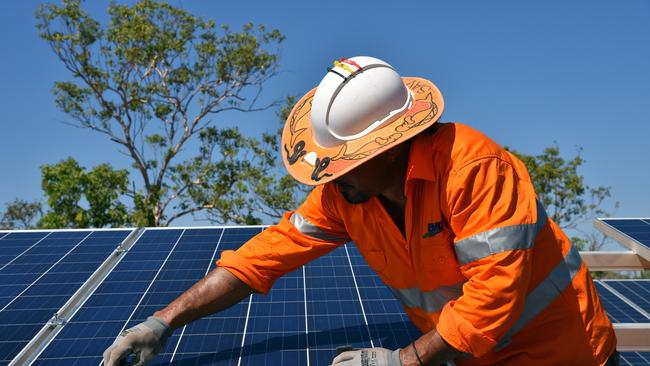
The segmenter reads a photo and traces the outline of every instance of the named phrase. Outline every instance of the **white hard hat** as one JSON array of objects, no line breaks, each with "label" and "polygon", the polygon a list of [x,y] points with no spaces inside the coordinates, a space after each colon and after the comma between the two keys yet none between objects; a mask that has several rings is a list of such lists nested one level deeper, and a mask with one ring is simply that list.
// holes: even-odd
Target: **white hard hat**
[{"label": "white hard hat", "polygon": [[332,147],[363,136],[390,123],[410,108],[413,101],[413,96],[397,72],[388,63],[373,57],[360,56],[347,59],[342,59],[336,62],[317,87],[312,106],[311,113],[312,136],[316,143],[322,147]]},{"label": "white hard hat", "polygon": [[332,181],[385,151],[414,137],[436,123],[444,109],[444,99],[439,89],[429,80],[418,77],[401,77],[388,63],[372,57],[354,57],[349,59],[342,58],[334,62],[334,67],[330,68],[318,87],[313,88],[297,101],[288,116],[282,134],[281,151],[285,167],[294,178],[307,185],[318,185]]}]

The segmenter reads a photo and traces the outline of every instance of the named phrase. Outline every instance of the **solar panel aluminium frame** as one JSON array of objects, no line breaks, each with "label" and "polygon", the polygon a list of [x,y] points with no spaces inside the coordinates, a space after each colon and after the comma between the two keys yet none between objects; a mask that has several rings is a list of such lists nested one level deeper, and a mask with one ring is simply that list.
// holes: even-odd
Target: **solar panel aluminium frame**
[{"label": "solar panel aluminium frame", "polygon": [[189,229],[229,229],[246,227],[249,228],[266,228],[270,226],[262,224],[263,225],[216,225],[212,226],[208,225],[197,226],[151,227],[130,227],[108,228],[85,228],[63,229],[20,229],[14,230],[0,229],[0,239],[4,234],[15,233],[26,233],[49,232],[65,232],[88,231],[124,231],[140,229],[149,230],[167,230],[174,229],[178,230]]},{"label": "solar panel aluminium frame", "polygon": [[582,258],[590,269],[594,271],[632,271],[637,270],[650,269],[650,250],[632,238],[606,223],[604,220],[650,220],[650,218],[595,218],[593,221],[593,226],[602,233],[618,242],[631,250],[625,251],[609,251],[605,252],[585,251],[580,252]]},{"label": "solar panel aluminium frame", "polygon": [[650,261],[641,256],[633,251],[580,251],[581,257],[591,271],[635,271],[643,269],[650,269]]},{"label": "solar panel aluminium frame", "polygon": [[641,244],[626,234],[607,224],[604,220],[650,220],[650,217],[630,217],[628,218],[595,218],[593,221],[593,226],[602,233],[615,240],[624,246],[628,248],[634,253],[639,255],[644,260],[643,265],[644,265],[643,269],[649,269],[648,262],[650,259],[650,248],[647,247]]},{"label": "solar panel aluminium frame", "polygon": [[7,229],[0,229],[0,239],[4,238],[2,235],[13,233],[27,233],[50,232],[78,232],[82,231],[85,232],[94,231],[98,232],[103,231],[126,231],[138,229],[135,227],[121,227],[117,228],[85,228],[63,229],[17,229],[13,230]]}]

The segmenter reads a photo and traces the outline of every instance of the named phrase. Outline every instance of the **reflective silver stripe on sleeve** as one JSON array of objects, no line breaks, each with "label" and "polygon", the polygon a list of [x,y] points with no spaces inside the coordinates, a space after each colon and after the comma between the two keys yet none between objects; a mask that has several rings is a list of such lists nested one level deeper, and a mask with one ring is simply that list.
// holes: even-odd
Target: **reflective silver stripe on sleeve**
[{"label": "reflective silver stripe on sleeve", "polygon": [[301,214],[296,211],[291,215],[290,220],[294,227],[303,234],[314,238],[326,241],[337,242],[343,242],[341,243],[349,242],[351,239],[330,234],[324,231],[304,218]]},{"label": "reflective silver stripe on sleeve", "polygon": [[512,336],[523,328],[553,302],[572,282],[576,274],[580,269],[582,265],[582,260],[576,247],[572,246],[563,259],[552,271],[543,282],[542,282],[526,297],[523,311],[519,318],[509,331],[505,334],[495,347],[495,352],[504,348],[510,343]]},{"label": "reflective silver stripe on sleeve", "polygon": [[532,248],[538,234],[547,222],[547,216],[544,209],[541,204],[537,201],[537,222],[529,224],[522,224],[493,229],[475,235],[456,242],[454,246],[457,259],[460,265],[464,265],[488,256],[494,254],[512,250]]},{"label": "reflective silver stripe on sleeve", "polygon": [[461,282],[454,285],[436,288],[435,290],[429,291],[423,291],[418,288],[395,288],[389,287],[399,301],[405,306],[411,308],[420,308],[428,312],[436,312],[441,310],[448,301],[454,300],[462,295],[462,288],[465,282]]}]

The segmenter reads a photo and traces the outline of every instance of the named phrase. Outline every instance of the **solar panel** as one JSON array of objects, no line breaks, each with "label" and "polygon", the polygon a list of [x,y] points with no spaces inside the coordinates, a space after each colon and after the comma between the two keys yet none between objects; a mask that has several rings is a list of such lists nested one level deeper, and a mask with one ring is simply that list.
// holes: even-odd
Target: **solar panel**
[{"label": "solar panel", "polygon": [[183,230],[147,230],[79,310],[44,351],[35,364],[65,365],[70,364],[97,365],[101,360],[101,354],[134,316],[140,305],[149,305],[145,301],[152,301],[151,288],[178,241]]},{"label": "solar panel", "polygon": [[595,220],[595,226],[606,234],[640,255],[650,261],[650,218],[602,218]]},{"label": "solar panel", "polygon": [[603,282],[629,300],[644,311],[646,314],[650,314],[650,280],[604,280]]},{"label": "solar panel", "polygon": [[2,237],[0,243],[2,243],[2,252],[0,252],[0,270],[4,269],[5,267],[41,241],[41,240],[51,233],[48,232],[17,232],[13,233],[2,233]]},{"label": "solar panel", "polygon": [[246,320],[244,324],[244,335],[241,343],[242,347],[239,356],[242,364],[299,364],[304,365],[308,363],[306,350],[307,338],[305,317],[304,282],[303,269],[290,273],[278,280],[268,297],[255,294],[249,299],[246,314]]},{"label": "solar panel", "polygon": [[[221,229],[150,229],[145,232],[117,266],[56,338],[36,360],[35,365],[67,365],[73,363],[81,365],[100,365],[102,351],[109,346],[121,331],[143,321],[146,317],[170,302],[206,274],[207,270],[214,267],[214,258],[220,255],[216,250],[234,249],[260,231],[260,228],[236,228],[225,232]],[[237,342],[237,331],[243,335],[243,328],[232,326],[245,321],[245,314],[236,311],[246,304],[239,304],[232,309],[204,319],[176,331],[169,340],[166,348],[157,360],[165,364],[180,357],[196,358],[204,353],[212,357],[220,348],[227,349],[230,343],[239,350],[241,334]],[[193,332],[194,328],[202,330],[198,333]],[[204,327],[206,322],[213,327]],[[222,336],[223,331],[230,333]]]},{"label": "solar panel", "polygon": [[6,255],[0,270],[0,365],[7,365],[48,321],[52,316],[89,277],[128,234],[130,230],[118,230],[100,231],[85,230],[81,231],[17,232],[3,236],[0,240],[0,248],[13,256],[10,260]]},{"label": "solar panel", "polygon": [[[650,289],[650,281],[644,280],[603,280],[595,282],[601,301],[611,321],[617,323],[649,323],[650,321],[647,310],[648,300],[644,297]],[[650,352],[621,352],[621,365],[646,365],[650,364]]]},{"label": "solar panel", "polygon": [[650,318],[638,310],[632,302],[624,297],[611,287],[609,286],[610,282],[596,281],[595,284],[602,303],[611,321],[617,323],[645,323],[650,322]]},{"label": "solar panel", "polygon": [[[419,331],[411,324],[399,303],[365,262],[354,244],[350,243],[278,279],[269,296],[254,294],[231,308],[196,321],[175,331],[153,365],[249,365],[253,364],[310,365],[329,365],[338,346],[398,348],[404,346],[419,336]],[[263,227],[230,227],[226,228],[179,228],[147,229],[74,315],[34,361],[33,365],[101,365],[101,354],[122,330],[141,322],[149,315],[166,305],[214,268],[214,262],[224,250],[235,249],[261,231]],[[0,233],[0,243],[10,239],[13,257],[2,259],[8,268],[39,269],[45,274],[36,283],[14,280],[7,289],[19,293],[31,285],[24,295],[34,291],[31,307],[36,296],[58,298],[58,291],[65,291],[69,297],[85,273],[92,272],[115,246],[116,240],[102,249],[87,244],[99,231],[83,238],[76,234],[61,248],[77,248],[49,260],[49,267],[26,261],[28,253],[36,258],[51,251],[43,243],[58,239],[59,234],[46,238],[47,233],[25,233],[22,237]],[[649,322],[642,302],[650,282],[614,281],[596,281],[597,288],[609,317],[616,322]],[[647,364],[648,352],[624,352],[622,364]],[[42,326],[56,309],[56,304],[44,306]],[[11,351],[15,354],[22,346],[17,346]],[[41,308],[25,307],[30,311]],[[79,248],[88,248],[83,254]]]},{"label": "solar panel", "polygon": [[[607,235],[622,244],[647,261],[650,260],[650,218],[601,218],[594,221],[594,226]],[[647,281],[637,281],[639,280],[627,281],[607,280],[602,282],[611,290],[615,292],[622,298],[626,299],[628,304],[632,304],[637,312],[643,313],[647,316],[650,311],[650,304],[647,299],[650,291]],[[650,364],[650,352],[624,352],[622,355],[622,360],[621,364],[641,364],[645,365]],[[644,323],[650,323],[647,319]]]},{"label": "solar panel", "polygon": [[[358,347],[384,346],[393,348],[405,345],[417,336],[418,331],[408,320],[397,301],[365,263],[354,245],[348,244],[279,279],[268,296],[255,294],[229,309],[202,319],[176,330],[154,364],[189,365],[251,364],[314,365],[329,365],[338,346],[349,344]],[[84,305],[35,361],[33,365],[100,365],[102,351],[111,344],[119,332],[142,321],[153,312],[163,307],[201,278],[211,269],[223,250],[235,249],[262,230],[261,226],[220,229],[148,229]]]},{"label": "solar panel", "polygon": [[356,282],[368,321],[372,340],[381,347],[392,349],[402,347],[409,342],[418,338],[422,333],[411,323],[402,306],[373,270],[367,265],[356,246],[347,244],[351,264],[354,269]]},{"label": "solar panel", "polygon": [[650,247],[650,219],[642,219],[602,219],[602,221],[618,230],[647,247]]},{"label": "solar panel", "polygon": [[[230,364],[238,360],[241,354],[241,348],[246,326],[250,297],[245,300],[224,311],[203,318],[176,331],[172,340],[163,353],[159,360],[160,364],[183,365],[209,365]],[[213,239],[212,251],[203,257],[209,261],[204,261],[201,266],[197,268],[197,272],[201,277],[209,270],[215,268],[214,261],[220,257],[223,250],[231,250],[235,249],[261,231],[261,227],[226,228],[220,236]],[[186,289],[180,286],[176,289],[181,293]]]}]

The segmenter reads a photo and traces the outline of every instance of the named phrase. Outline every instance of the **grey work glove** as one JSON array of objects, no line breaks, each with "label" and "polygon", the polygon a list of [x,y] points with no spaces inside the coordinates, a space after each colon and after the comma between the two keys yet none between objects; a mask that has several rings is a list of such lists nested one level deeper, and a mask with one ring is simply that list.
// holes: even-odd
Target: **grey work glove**
[{"label": "grey work glove", "polygon": [[139,324],[122,332],[111,346],[104,351],[103,356],[103,361],[105,366],[116,366],[120,365],[120,361],[125,359],[131,354],[136,354],[133,366],[143,366],[154,358],[163,349],[168,338],[172,333],[171,328],[161,319],[154,316],[149,316],[146,321]]},{"label": "grey work glove", "polygon": [[401,366],[400,355],[400,349],[395,350],[391,350],[383,348],[366,348],[357,350],[344,352],[335,357],[332,362],[332,366]]}]

